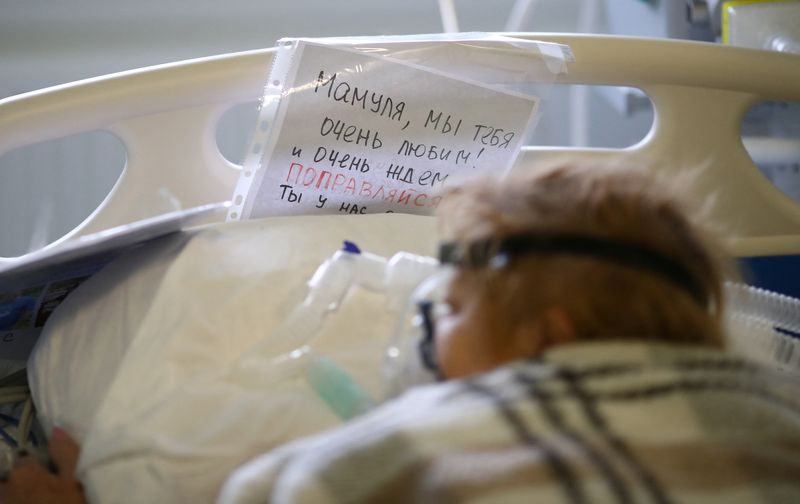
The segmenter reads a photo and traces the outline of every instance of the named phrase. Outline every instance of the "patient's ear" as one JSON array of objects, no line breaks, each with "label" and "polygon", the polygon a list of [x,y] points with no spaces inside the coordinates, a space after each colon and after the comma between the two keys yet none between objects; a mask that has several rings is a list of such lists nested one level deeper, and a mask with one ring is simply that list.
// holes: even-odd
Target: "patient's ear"
[{"label": "patient's ear", "polygon": [[541,311],[536,318],[519,322],[515,328],[513,336],[514,353],[520,356],[537,356],[549,348],[574,341],[576,337],[574,325],[565,310],[560,307],[550,307]]}]

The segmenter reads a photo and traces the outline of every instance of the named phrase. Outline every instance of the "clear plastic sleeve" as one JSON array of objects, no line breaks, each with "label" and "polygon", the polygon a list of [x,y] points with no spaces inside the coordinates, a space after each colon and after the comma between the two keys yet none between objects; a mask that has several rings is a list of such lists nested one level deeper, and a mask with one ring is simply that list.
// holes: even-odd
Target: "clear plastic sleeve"
[{"label": "clear plastic sleeve", "polygon": [[273,215],[321,213],[356,213],[395,212],[429,214],[438,206],[440,189],[462,177],[481,172],[504,174],[513,164],[523,142],[538,118],[539,103],[559,74],[565,72],[572,55],[568,46],[488,34],[441,35],[318,39],[281,39],[263,96],[259,118],[229,212],[229,220]]}]

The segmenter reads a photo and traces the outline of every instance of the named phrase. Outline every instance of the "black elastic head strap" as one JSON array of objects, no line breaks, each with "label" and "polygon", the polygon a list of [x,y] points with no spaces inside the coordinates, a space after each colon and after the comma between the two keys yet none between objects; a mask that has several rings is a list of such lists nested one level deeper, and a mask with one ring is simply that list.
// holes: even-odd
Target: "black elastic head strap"
[{"label": "black elastic head strap", "polygon": [[704,307],[709,303],[706,291],[698,280],[686,267],[664,254],[641,245],[620,240],[577,234],[549,233],[520,233],[501,238],[478,240],[468,243],[448,242],[440,245],[439,259],[442,264],[451,264],[463,267],[502,267],[515,257],[522,255],[577,255],[600,259],[620,265],[647,271],[657,275],[689,293],[694,300]]},{"label": "black elastic head strap", "polygon": [[417,307],[422,320],[421,324],[423,332],[423,336],[418,343],[417,350],[424,367],[433,373],[437,379],[444,379],[439,365],[434,342],[435,324],[433,314],[433,302],[429,301],[421,301],[417,303]]}]

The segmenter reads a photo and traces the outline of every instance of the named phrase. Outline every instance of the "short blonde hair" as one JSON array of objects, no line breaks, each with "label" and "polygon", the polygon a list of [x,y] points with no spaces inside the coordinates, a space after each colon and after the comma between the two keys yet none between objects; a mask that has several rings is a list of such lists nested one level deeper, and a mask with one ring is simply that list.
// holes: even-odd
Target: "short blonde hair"
[{"label": "short blonde hair", "polygon": [[701,304],[684,289],[665,278],[642,269],[586,255],[562,254],[529,255],[518,258],[505,267],[468,269],[461,273],[478,295],[484,296],[493,311],[496,324],[510,326],[520,321],[536,319],[547,308],[556,306],[565,312],[573,326],[576,338],[582,340],[617,339],[642,339],[721,346],[723,342],[720,320],[723,272],[729,268],[720,249],[688,218],[671,189],[643,169],[572,162],[534,169],[499,180],[488,178],[473,180],[450,190],[445,194],[439,209],[441,231],[445,238],[464,243],[487,238],[500,238],[521,232],[568,233],[622,241],[644,247],[670,259],[686,270],[703,293],[708,305]]}]

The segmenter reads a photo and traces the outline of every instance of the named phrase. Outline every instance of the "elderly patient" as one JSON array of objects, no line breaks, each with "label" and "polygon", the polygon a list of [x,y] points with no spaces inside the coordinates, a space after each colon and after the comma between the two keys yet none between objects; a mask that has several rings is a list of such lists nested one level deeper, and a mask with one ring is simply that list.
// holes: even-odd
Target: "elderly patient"
[{"label": "elderly patient", "polygon": [[[489,502],[791,502],[800,502],[800,402],[797,382],[725,353],[720,318],[724,261],[702,233],[689,222],[667,190],[637,170],[565,164],[501,180],[478,179],[448,192],[440,209],[442,231],[449,241],[441,247],[443,297],[420,303],[420,319],[426,335],[419,341],[420,359],[439,379],[439,383],[416,387],[345,427],[283,446],[239,468],[228,480],[219,498],[221,502]],[[80,496],[68,450],[53,457],[66,468],[54,476],[42,470],[25,481],[51,478],[39,487]],[[3,490],[9,495],[23,487],[17,470]],[[54,449],[59,450],[65,434],[59,431]]]}]

